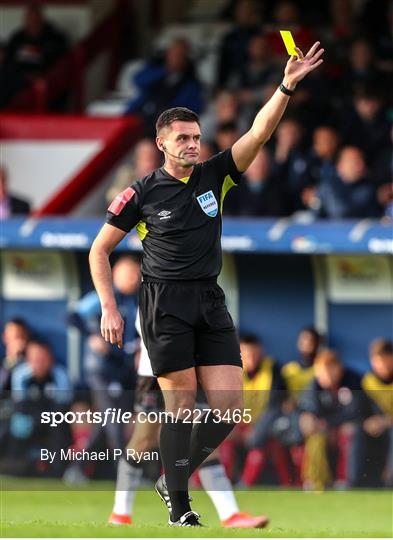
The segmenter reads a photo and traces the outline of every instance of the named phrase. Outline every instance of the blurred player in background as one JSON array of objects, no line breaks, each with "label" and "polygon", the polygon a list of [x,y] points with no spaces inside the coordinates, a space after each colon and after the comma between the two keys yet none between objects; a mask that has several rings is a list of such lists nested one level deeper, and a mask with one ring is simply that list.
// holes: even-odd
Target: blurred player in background
[{"label": "blurred player in background", "polygon": [[308,386],[314,375],[314,361],[319,349],[321,342],[321,336],[314,327],[305,327],[299,332],[297,343],[298,356],[296,360],[291,361],[285,364],[282,368],[282,375],[285,379],[288,390],[293,398],[297,396]]},{"label": "blurred player in background", "polygon": [[[226,306],[224,293],[216,281],[221,269],[221,211],[226,192],[240,180],[241,175],[254,160],[261,146],[268,141],[278,124],[299,81],[321,64],[323,51],[317,41],[305,55],[297,48],[297,56],[292,56],[286,65],[283,82],[256,116],[251,128],[229,148],[201,164],[199,160],[201,134],[198,116],[190,110],[180,107],[163,111],[156,123],[157,145],[165,157],[166,164],[118,195],[109,208],[107,222],[93,243],[90,253],[91,274],[102,305],[101,332],[106,341],[122,346],[123,323],[113,292],[109,255],[131,229],[136,226],[143,243],[142,282],[139,300],[143,338],[148,350],[154,374],[164,394],[166,411],[172,413],[176,420],[162,424],[159,446],[166,476],[157,481],[156,490],[165,498],[167,485],[171,508],[168,524],[178,526],[200,526],[199,515],[191,510],[188,493],[188,478],[221,443],[234,428],[233,411],[241,411],[243,378],[239,344],[235,328]],[[194,426],[184,418],[194,407],[198,381],[206,394],[211,409],[219,412],[205,417],[203,422]]]},{"label": "blurred player in background", "polygon": [[[339,484],[344,487],[356,484],[355,474],[359,469],[353,451],[353,440],[359,430],[364,412],[365,397],[361,391],[359,377],[354,373],[344,368],[336,352],[330,349],[323,349],[318,354],[314,362],[315,375],[310,384],[300,397],[299,404],[301,410],[300,425],[305,441],[305,452],[303,468],[304,488],[322,490],[336,478]],[[332,476],[332,468],[337,473]]]},{"label": "blurred player in background", "polygon": [[382,451],[388,457],[381,464],[383,469],[382,474],[382,479],[386,486],[393,487],[393,345],[391,341],[386,339],[378,338],[371,343],[370,348],[370,361],[372,370],[364,375],[362,379],[362,387],[371,400],[371,409],[370,414],[363,424],[363,428],[369,437],[373,439],[378,447],[378,456]]},{"label": "blurred player in background", "polygon": [[[268,518],[262,515],[254,517],[247,513],[240,511],[232,489],[232,486],[219,459],[219,454],[215,450],[200,467],[198,472],[202,486],[211,499],[219,516],[222,526],[240,528],[263,528],[268,522]],[[136,491],[140,484],[142,473],[143,462],[138,462],[131,457],[127,458],[121,457],[118,464],[116,490],[113,510],[109,518],[109,523],[116,525],[132,525],[132,515]],[[156,379],[153,374],[147,350],[142,340],[138,369],[138,379],[135,409],[137,413],[142,411],[146,413],[164,411],[163,397]],[[126,447],[140,452],[144,452],[157,448],[160,426],[159,420],[155,422],[136,422],[132,436]],[[136,325],[137,332],[141,335],[140,322],[137,316]],[[170,511],[170,501],[168,495],[163,501]],[[207,404],[200,404],[201,408],[208,408]]]},{"label": "blurred player in background", "polygon": [[237,454],[236,447],[246,445],[247,453],[240,481],[241,486],[251,486],[256,484],[268,460],[268,454],[272,459],[282,485],[288,485],[289,481],[287,471],[283,462],[283,449],[274,436],[274,426],[281,413],[282,402],[286,397],[286,387],[278,366],[272,358],[265,354],[262,343],[257,336],[250,334],[245,334],[240,337],[241,353],[244,367],[243,372],[244,403],[245,411],[249,411],[251,421],[239,424],[229,437],[222,443],[221,450],[228,475],[232,478]]},{"label": "blurred player in background", "polygon": [[4,326],[2,337],[3,344],[5,349],[5,356],[0,367],[0,396],[2,397],[3,392],[10,392],[11,376],[12,372],[18,364],[24,361],[25,353],[28,342],[30,338],[30,330],[26,322],[20,318],[15,318],[7,321]]},{"label": "blurred player in background", "polygon": [[282,406],[282,411],[283,415],[277,425],[277,431],[276,435],[283,444],[288,447],[290,455],[296,476],[296,485],[302,485],[302,471],[304,455],[304,440],[301,432],[299,423],[300,417],[298,403],[303,392],[311,382],[315,374],[314,363],[322,342],[322,337],[315,328],[311,326],[306,326],[299,333],[297,341],[297,348],[298,354],[296,359],[284,364],[281,371],[283,377],[288,391],[288,396]]},{"label": "blurred player in background", "polygon": [[53,352],[47,343],[32,338],[26,346],[25,355],[25,361],[20,362],[12,371],[11,380],[11,395],[14,405],[14,411],[11,418],[9,450],[15,458],[19,456],[25,461],[26,467],[23,474],[29,473],[34,469],[38,472],[49,472],[42,468],[39,457],[41,448],[46,448],[56,452],[57,458],[49,465],[51,474],[59,475],[63,472],[65,464],[60,458],[60,450],[67,447],[70,442],[70,432],[69,425],[65,423],[61,425],[55,430],[41,421],[41,411],[67,411],[72,399],[72,388],[65,368],[57,364]]},{"label": "blurred player in background", "polygon": [[[101,309],[99,299],[95,291],[89,292],[79,300],[69,317],[71,323],[80,329],[86,338],[84,361],[84,367],[87,381],[95,409],[99,412],[111,407],[129,409],[132,405],[136,379],[134,357],[138,344],[138,338],[134,325],[137,309],[137,293],[140,282],[140,264],[137,258],[127,255],[119,258],[114,265],[113,274],[114,292],[119,309],[125,322],[124,347],[121,351],[104,340],[100,333],[100,317]],[[103,442],[110,448],[122,448],[124,444],[124,425],[114,422],[108,422],[104,428],[94,424],[91,436],[86,448],[89,452],[95,449]],[[64,479],[70,483],[83,481],[83,471],[80,463],[75,463],[68,468]]]}]

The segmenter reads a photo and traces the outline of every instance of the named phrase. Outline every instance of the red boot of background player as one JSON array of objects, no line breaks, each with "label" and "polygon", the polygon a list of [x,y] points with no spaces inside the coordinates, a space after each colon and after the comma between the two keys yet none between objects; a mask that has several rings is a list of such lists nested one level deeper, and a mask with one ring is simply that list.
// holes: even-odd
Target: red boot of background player
[{"label": "red boot of background player", "polygon": [[264,450],[256,448],[249,450],[246,458],[241,479],[241,482],[243,485],[250,486],[254,485],[257,481],[266,463],[266,455]]}]

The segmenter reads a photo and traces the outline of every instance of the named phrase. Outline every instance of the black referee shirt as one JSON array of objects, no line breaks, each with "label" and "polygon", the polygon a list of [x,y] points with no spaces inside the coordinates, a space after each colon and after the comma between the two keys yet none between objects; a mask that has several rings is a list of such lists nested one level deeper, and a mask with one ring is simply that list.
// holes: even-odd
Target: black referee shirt
[{"label": "black referee shirt", "polygon": [[117,196],[108,209],[107,223],[128,233],[134,226],[143,244],[142,273],[144,277],[173,280],[195,280],[217,277],[221,270],[222,261],[221,242],[221,215],[224,198],[229,189],[239,182],[241,174],[237,169],[232,157],[231,148],[214,156],[205,162],[194,166],[191,176],[179,180],[167,173],[163,167],[158,169],[135,183]]}]

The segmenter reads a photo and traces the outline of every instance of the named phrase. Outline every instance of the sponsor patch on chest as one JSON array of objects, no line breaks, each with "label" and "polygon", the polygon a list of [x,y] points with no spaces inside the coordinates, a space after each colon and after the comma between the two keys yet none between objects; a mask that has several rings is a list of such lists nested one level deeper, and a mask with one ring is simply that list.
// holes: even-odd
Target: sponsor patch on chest
[{"label": "sponsor patch on chest", "polygon": [[203,211],[210,217],[215,217],[218,212],[218,204],[214,194],[212,190],[198,196],[197,197],[198,202]]}]

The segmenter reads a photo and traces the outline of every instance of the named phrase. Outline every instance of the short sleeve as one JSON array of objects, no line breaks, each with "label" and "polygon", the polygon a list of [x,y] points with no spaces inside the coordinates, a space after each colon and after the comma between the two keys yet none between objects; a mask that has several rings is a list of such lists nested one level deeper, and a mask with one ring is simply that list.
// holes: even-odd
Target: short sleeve
[{"label": "short sleeve", "polygon": [[229,176],[234,184],[239,184],[242,174],[237,168],[235,163],[233,159],[231,147],[213,156],[208,160],[204,164],[205,166],[216,170],[217,175],[219,176],[221,185],[225,180],[225,178]]},{"label": "short sleeve", "polygon": [[135,185],[126,189],[117,195],[109,206],[106,217],[106,223],[107,223],[128,233],[133,227],[135,227],[140,220],[140,186]]}]

